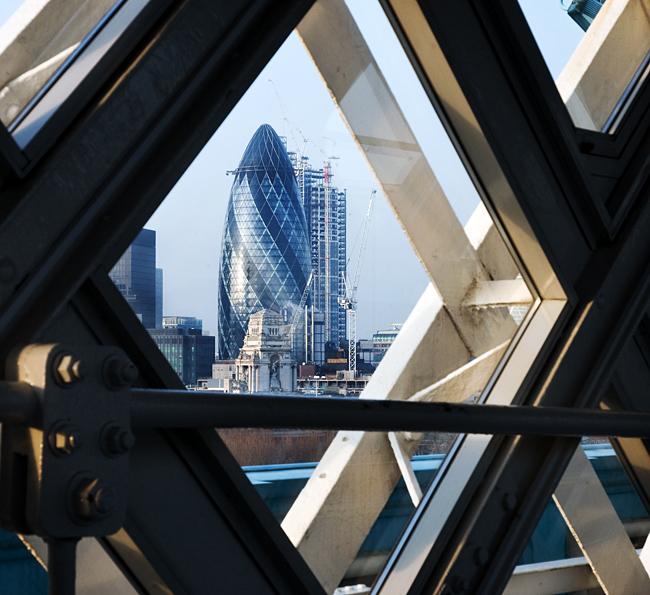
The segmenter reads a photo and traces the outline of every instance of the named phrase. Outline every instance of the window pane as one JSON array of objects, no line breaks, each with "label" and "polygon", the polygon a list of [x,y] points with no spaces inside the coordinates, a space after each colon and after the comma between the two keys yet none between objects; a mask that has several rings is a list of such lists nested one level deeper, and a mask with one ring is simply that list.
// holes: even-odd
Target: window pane
[{"label": "window pane", "polygon": [[[92,2],[80,0],[39,2],[27,0],[18,6],[14,3],[15,13],[4,22],[0,31],[0,64],[0,119],[5,126],[11,126],[34,97],[73,55],[83,41],[98,23],[102,21],[117,0],[99,0]],[[6,17],[8,6],[3,2],[3,13],[0,18]]]},{"label": "window pane", "polygon": [[580,128],[611,133],[616,132],[623,116],[647,76],[650,47],[650,21],[642,0],[615,1],[583,0],[566,1],[564,12],[561,5],[520,0],[520,4],[547,64],[576,126]]}]

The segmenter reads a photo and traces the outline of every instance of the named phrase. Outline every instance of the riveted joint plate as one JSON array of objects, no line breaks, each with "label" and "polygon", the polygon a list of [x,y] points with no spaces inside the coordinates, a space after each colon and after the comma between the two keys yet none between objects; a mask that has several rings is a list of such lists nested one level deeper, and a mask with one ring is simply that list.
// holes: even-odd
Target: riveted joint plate
[{"label": "riveted joint plate", "polygon": [[124,354],[115,347],[53,345],[30,345],[16,349],[9,355],[6,365],[7,380],[29,382],[41,401],[43,427],[4,426],[2,437],[2,462],[0,474],[0,513],[3,525],[12,531],[55,537],[78,537],[114,534],[122,525],[126,514],[129,449],[133,443],[129,413],[130,385],[137,372]]}]

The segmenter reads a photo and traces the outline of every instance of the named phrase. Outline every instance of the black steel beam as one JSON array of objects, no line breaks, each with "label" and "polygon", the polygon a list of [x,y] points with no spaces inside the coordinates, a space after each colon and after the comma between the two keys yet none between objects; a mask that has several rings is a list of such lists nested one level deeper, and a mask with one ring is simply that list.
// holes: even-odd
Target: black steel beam
[{"label": "black steel beam", "polygon": [[[182,384],[106,274],[311,5],[313,0],[175,0],[169,12],[153,27],[24,180],[2,189],[0,205],[0,252],[2,256],[0,287],[0,361],[17,344],[38,341],[119,345],[140,369],[139,386],[178,388]],[[125,529],[103,542],[138,590],[154,594],[167,587],[173,593],[242,592],[277,594],[322,593],[320,585],[214,431],[139,431],[130,466],[130,502]]]},{"label": "black steel beam", "polygon": [[32,427],[40,427],[41,422],[40,405],[37,395],[29,384],[22,382],[5,382],[0,382],[0,424],[13,424],[24,425]]},{"label": "black steel beam", "polygon": [[53,320],[85,280],[100,265],[109,271],[225,118],[312,4],[314,0],[246,0],[230,1],[176,0],[166,15],[157,22],[56,143],[24,180],[3,192],[0,204],[0,251],[4,268],[0,286],[0,361],[12,345],[37,341],[39,330]]},{"label": "black steel beam", "polygon": [[[320,585],[218,435],[214,430],[142,430],[136,431],[136,443],[130,455],[129,474],[129,504],[124,528],[115,535],[99,540],[137,590],[142,593],[159,594],[161,584],[176,594],[211,592],[216,584],[224,592],[253,592],[263,594],[282,594],[323,593]],[[78,345],[99,344],[120,346],[140,370],[137,385],[181,389],[182,383],[115,286],[105,274],[98,270],[82,287],[62,316],[43,332],[41,339],[47,342],[60,341]]]},{"label": "black steel beam", "polygon": [[[500,178],[484,166],[490,163],[485,146],[502,171],[565,289],[572,308],[562,326],[554,329],[546,345],[553,348],[539,356],[514,399],[516,404],[588,408],[595,408],[609,384],[625,343],[635,331],[650,299],[650,239],[644,231],[650,223],[650,208],[646,201],[637,201],[626,220],[617,228],[603,211],[602,194],[591,189],[591,182],[574,184],[566,176],[569,168],[585,176],[570,138],[572,126],[558,110],[564,111],[516,0],[460,0],[450,3],[421,0],[417,1],[479,126],[467,126],[466,114],[453,105],[437,104],[445,123],[498,212],[507,213],[506,195],[496,182]],[[462,576],[465,593],[500,593],[505,587],[513,569],[578,444],[577,438],[509,437],[494,438],[463,491],[410,590],[409,595],[447,592]],[[506,492],[515,506],[503,507],[503,496]],[[480,565],[475,558],[476,547],[484,553]],[[407,541],[410,529],[417,530],[414,522],[405,532]],[[557,166],[563,157],[569,160],[565,166]],[[647,183],[641,194],[648,197]]]},{"label": "black steel beam", "polygon": [[578,437],[585,436],[614,436],[636,438],[650,437],[650,413],[636,413],[554,407],[500,406],[479,404],[435,403],[347,398],[329,398],[265,395],[217,394],[199,391],[170,391],[146,389],[133,389],[131,404],[131,419],[133,428],[231,428],[235,427],[256,428],[313,429],[376,431],[441,432],[487,434]]}]

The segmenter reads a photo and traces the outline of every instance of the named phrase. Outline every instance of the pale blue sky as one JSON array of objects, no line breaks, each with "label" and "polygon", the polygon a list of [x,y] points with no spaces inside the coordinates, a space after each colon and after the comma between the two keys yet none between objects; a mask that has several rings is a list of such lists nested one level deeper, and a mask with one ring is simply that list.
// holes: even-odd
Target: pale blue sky
[{"label": "pale blue sky", "polygon": [[[305,151],[314,165],[321,166],[325,154],[339,156],[333,162],[334,184],[348,191],[348,248],[352,247],[366,210],[371,190],[376,187],[374,180],[334,106],[332,100],[296,36],[292,34],[174,188],[146,227],[157,230],[158,266],[164,269],[164,314],[203,317],[205,328],[215,335],[218,270],[222,230],[232,178],[225,173],[236,167],[252,134],[263,122],[272,125],[280,135],[287,136],[289,149],[295,149],[289,124],[285,120],[268,80],[273,80],[298,142],[302,147],[302,135],[309,139]],[[380,67],[461,221],[465,223],[479,199],[406,59],[379,6],[370,0],[348,0],[349,5]],[[358,294],[358,338],[370,338],[374,331],[405,320],[427,284],[427,278],[383,196],[379,195],[375,208]],[[560,9],[559,0],[519,0],[554,78],[558,76],[582,36],[582,30]],[[23,1],[1,0],[0,5],[0,24],[4,23]],[[350,266],[356,266],[356,252]]]}]

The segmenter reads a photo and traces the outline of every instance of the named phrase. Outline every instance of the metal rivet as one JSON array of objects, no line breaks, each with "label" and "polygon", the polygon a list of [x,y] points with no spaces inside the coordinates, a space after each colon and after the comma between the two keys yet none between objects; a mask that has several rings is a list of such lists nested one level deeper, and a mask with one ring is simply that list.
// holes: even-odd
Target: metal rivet
[{"label": "metal rivet", "polygon": [[319,478],[326,478],[327,474],[328,473],[324,472],[319,475]]},{"label": "metal rivet", "polygon": [[487,563],[489,558],[489,554],[487,549],[483,547],[477,547],[474,552],[474,559],[477,565],[481,566]]},{"label": "metal rivet", "polygon": [[502,500],[502,505],[505,510],[512,510],[516,507],[517,500],[515,495],[511,493],[504,493]]}]

